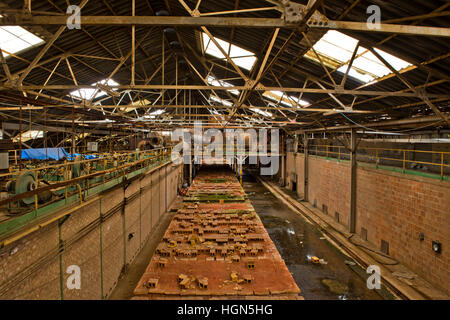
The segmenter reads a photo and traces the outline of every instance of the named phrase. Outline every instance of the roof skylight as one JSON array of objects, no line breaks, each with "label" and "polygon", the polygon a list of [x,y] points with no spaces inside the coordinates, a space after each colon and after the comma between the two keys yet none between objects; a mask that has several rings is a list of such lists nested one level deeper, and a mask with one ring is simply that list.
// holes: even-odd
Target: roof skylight
[{"label": "roof skylight", "polygon": [[221,115],[217,110],[209,109],[208,109],[211,114],[216,115]]},{"label": "roof skylight", "polygon": [[[98,98],[107,95],[107,92],[104,91],[97,88],[82,88],[84,89],[73,90],[75,91],[70,92],[70,95],[74,97],[86,100],[91,100],[95,95],[95,98]],[[105,81],[108,79],[104,79],[93,84],[91,85],[94,87],[98,84],[110,86],[115,86],[119,85],[117,82],[112,79]],[[116,89],[112,89],[113,91],[118,90]],[[97,94],[95,93],[99,91]]]},{"label": "roof skylight", "polygon": [[[251,70],[257,59],[254,53],[244,49],[229,42],[214,37],[214,38],[223,50],[228,53],[233,62],[237,65],[247,70]],[[226,58],[219,49],[216,45],[209,37],[206,33],[202,33],[203,43],[203,48],[206,53],[211,55],[217,58],[226,60]]]},{"label": "roof skylight", "polygon": [[138,118],[139,120],[150,119],[154,119],[158,116],[166,112],[162,109],[157,109],[159,110],[156,110],[143,116]]},{"label": "roof skylight", "polygon": [[277,103],[280,103],[285,106],[292,107],[296,106],[296,105],[300,106],[305,107],[310,105],[310,103],[304,100],[300,100],[297,98],[293,96],[289,96],[284,93],[280,91],[264,91],[263,96]]},{"label": "roof skylight", "polygon": [[151,116],[155,116],[160,115],[166,112],[164,111],[166,110],[160,109],[155,111],[154,111],[149,114]]},{"label": "roof skylight", "polygon": [[232,102],[225,100],[221,98],[219,98],[213,95],[210,95],[210,100],[216,102],[225,106],[231,107],[233,104]]},{"label": "roof skylight", "polygon": [[[332,68],[338,68],[337,70],[342,73],[346,72],[354,50],[358,42],[358,40],[335,30],[329,30],[313,47],[325,65]],[[349,75],[365,83],[381,78],[392,73],[386,66],[367,49],[363,47],[358,47],[357,55],[349,72]],[[379,49],[373,48],[390,64],[398,71],[411,66],[411,64]],[[320,63],[312,49],[305,54],[305,57]]]},{"label": "roof skylight", "polygon": [[273,115],[272,113],[264,111],[258,108],[250,108],[250,110],[254,112],[264,116],[267,117],[272,117]]},{"label": "roof skylight", "polygon": [[32,33],[23,28],[19,26],[4,26],[0,28],[0,48],[8,52],[3,52],[4,57],[9,56],[9,53],[15,54],[23,50],[31,48],[40,45],[45,41]]},{"label": "roof skylight", "polygon": [[14,143],[15,142],[19,142],[19,140],[22,142],[27,142],[27,141],[45,137],[44,136],[44,131],[33,130],[29,130],[25,132],[23,132],[20,136],[20,134],[13,138]]},{"label": "roof skylight", "polygon": [[[208,76],[207,79],[207,81],[210,85],[215,86],[229,87],[233,87],[235,86],[231,84],[222,80],[218,80],[212,76]],[[231,89],[227,91],[235,95],[239,95],[239,90]]]}]

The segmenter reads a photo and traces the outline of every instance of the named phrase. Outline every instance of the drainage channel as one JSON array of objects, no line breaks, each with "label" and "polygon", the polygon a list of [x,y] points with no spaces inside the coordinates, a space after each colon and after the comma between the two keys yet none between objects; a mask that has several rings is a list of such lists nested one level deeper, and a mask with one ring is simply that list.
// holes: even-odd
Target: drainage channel
[{"label": "drainage channel", "polygon": [[[252,176],[245,175],[243,181],[243,187],[273,241],[302,292],[305,299],[314,300],[371,300],[390,299],[394,297],[384,288],[377,290],[371,290],[367,288],[366,281],[367,274],[354,260],[346,256],[339,250],[328,242],[318,229],[307,223],[296,213],[290,209]],[[314,263],[315,257],[320,258],[320,263]]]}]

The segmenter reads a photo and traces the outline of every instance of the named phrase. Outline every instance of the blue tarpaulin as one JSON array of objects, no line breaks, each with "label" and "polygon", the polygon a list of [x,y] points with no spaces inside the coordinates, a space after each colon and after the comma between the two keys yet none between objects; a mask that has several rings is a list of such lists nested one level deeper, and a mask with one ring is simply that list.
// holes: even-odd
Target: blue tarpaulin
[{"label": "blue tarpaulin", "polygon": [[23,149],[21,155],[22,159],[25,160],[46,160],[50,159],[55,160],[59,160],[65,157],[69,156],[69,155],[65,150],[64,148],[38,148],[34,149]]},{"label": "blue tarpaulin", "polygon": [[81,156],[81,159],[87,160],[96,159],[99,157],[95,155],[88,155],[90,154],[83,155],[76,153],[72,155],[69,155],[67,159],[70,161],[71,160],[76,160],[74,159],[78,156]]},{"label": "blue tarpaulin", "polygon": [[73,159],[74,161],[77,156],[81,156],[81,154],[75,153],[71,155],[68,155],[67,160],[72,161]]}]

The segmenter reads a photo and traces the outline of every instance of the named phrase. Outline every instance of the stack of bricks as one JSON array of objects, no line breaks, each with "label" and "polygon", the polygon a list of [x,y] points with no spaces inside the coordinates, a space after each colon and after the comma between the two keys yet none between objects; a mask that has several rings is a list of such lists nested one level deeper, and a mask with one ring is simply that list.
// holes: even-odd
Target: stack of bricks
[{"label": "stack of bricks", "polygon": [[300,291],[242,188],[232,172],[223,167],[205,167],[196,177],[187,194],[182,206],[175,215],[156,250],[145,272],[134,291],[135,299],[184,299],[188,298],[201,299],[302,299],[299,295]]}]

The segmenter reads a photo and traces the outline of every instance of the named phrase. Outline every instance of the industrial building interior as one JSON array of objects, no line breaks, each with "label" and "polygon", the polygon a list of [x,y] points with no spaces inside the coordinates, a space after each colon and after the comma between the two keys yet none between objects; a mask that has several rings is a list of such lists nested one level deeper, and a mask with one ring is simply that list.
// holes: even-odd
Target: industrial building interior
[{"label": "industrial building interior", "polygon": [[450,2],[442,0],[263,0],[74,0],[1,0],[0,11],[0,300],[289,300],[301,303],[305,300],[448,300],[450,296],[450,23]]}]

